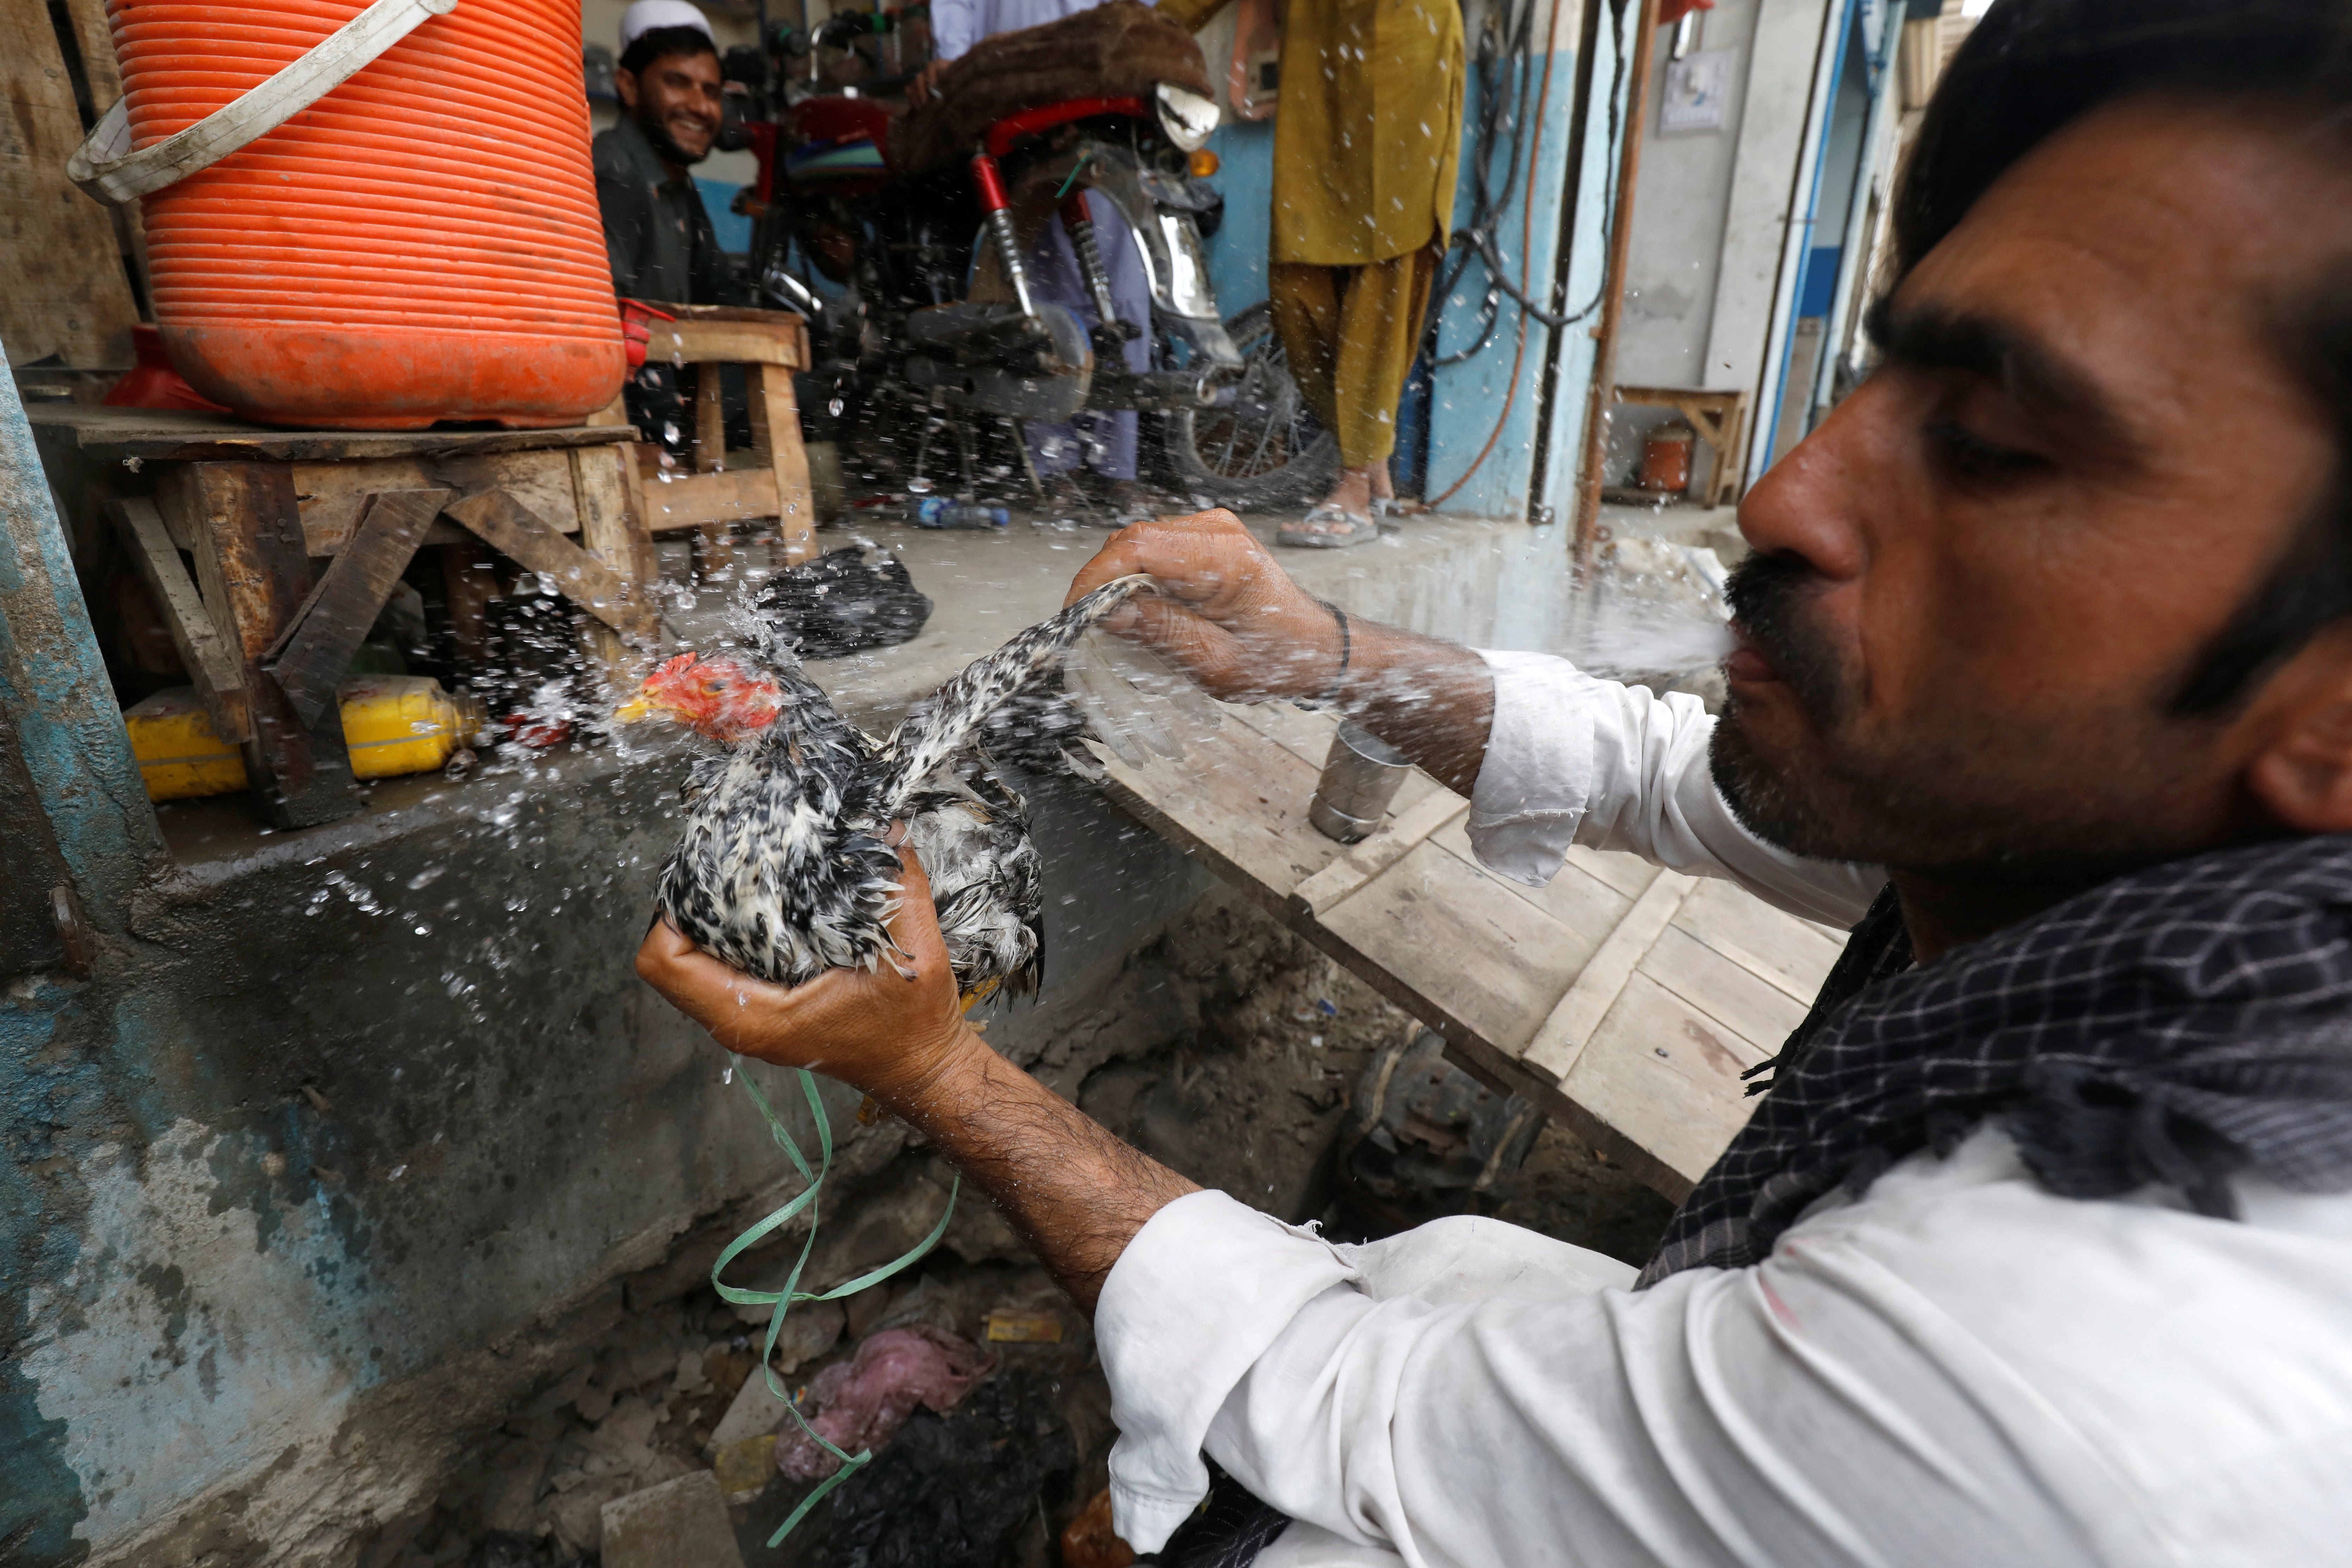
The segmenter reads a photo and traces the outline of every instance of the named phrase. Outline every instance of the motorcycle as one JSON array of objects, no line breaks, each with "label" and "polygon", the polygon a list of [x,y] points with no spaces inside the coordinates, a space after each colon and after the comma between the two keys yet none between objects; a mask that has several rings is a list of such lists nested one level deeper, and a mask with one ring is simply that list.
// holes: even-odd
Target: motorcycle
[{"label": "motorcycle", "polygon": [[[1085,96],[1034,105],[992,122],[965,157],[911,171],[893,164],[891,109],[872,94],[898,84],[887,78],[825,93],[793,79],[786,50],[731,49],[723,66],[740,127],[728,137],[756,153],[760,174],[741,204],[755,218],[751,272],[766,302],[807,317],[815,363],[803,405],[818,438],[876,430],[875,411],[894,406],[921,422],[908,488],[922,489],[930,435],[944,427],[956,441],[965,490],[974,487],[981,432],[1005,420],[1064,424],[1083,411],[1138,410],[1158,422],[1171,487],[1223,504],[1272,504],[1317,490],[1337,468],[1336,446],[1304,410],[1262,305],[1227,321],[1217,310],[1203,241],[1215,234],[1223,202],[1207,177],[1217,165],[1202,147],[1218,121],[1214,103],[1168,83],[1145,96]],[[1034,296],[1027,262],[1042,223],[1064,227],[1097,319],[1090,327],[1066,308]],[[1087,191],[1114,206],[1127,231],[1108,237],[1134,247],[1150,290],[1149,323],[1120,321]],[[1149,368],[1129,369],[1126,343],[1149,336]],[[826,26],[869,28],[874,13],[852,13]],[[801,270],[811,269],[841,290],[829,294]]]}]

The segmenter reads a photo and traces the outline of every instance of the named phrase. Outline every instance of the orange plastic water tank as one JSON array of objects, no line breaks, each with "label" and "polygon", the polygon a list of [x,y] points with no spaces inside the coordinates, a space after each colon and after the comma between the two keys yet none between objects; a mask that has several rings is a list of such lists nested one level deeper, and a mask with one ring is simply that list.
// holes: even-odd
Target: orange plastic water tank
[{"label": "orange plastic water tank", "polygon": [[[581,68],[582,22],[578,0],[465,0],[431,18],[308,110],[213,166],[143,199],[155,313],[174,365],[199,392],[249,418],[280,424],[412,429],[441,420],[493,420],[521,427],[575,424],[616,396],[625,372],[623,338],[602,237]],[[265,4],[201,4],[187,0],[108,0],[134,145],[141,148],[191,125],[270,77],[362,11],[366,0],[269,0]]]}]

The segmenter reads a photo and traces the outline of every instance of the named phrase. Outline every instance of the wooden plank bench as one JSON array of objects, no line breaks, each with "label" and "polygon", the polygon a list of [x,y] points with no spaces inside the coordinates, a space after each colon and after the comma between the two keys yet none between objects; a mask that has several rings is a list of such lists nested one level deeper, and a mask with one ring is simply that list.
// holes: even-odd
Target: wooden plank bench
[{"label": "wooden plank bench", "polygon": [[1678,876],[1633,856],[1576,848],[1549,886],[1530,889],[1486,872],[1468,846],[1466,801],[1415,770],[1379,830],[1351,847],[1326,838],[1307,823],[1307,811],[1336,723],[1285,705],[1227,709],[1224,728],[1179,759],[1139,768],[1109,763],[1111,797],[1445,1038],[1449,1056],[1492,1087],[1526,1097],[1665,1195],[1679,1202],[1745,1121],[1750,1104],[1739,1074],[1770,1056],[1800,1021],[1843,946],[1844,936],[1771,908],[1728,882]]}]

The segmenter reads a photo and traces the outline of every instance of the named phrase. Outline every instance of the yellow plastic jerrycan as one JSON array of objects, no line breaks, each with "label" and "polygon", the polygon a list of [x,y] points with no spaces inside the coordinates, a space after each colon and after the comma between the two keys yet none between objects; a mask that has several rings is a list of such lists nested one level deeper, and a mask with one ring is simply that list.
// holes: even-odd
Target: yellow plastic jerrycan
[{"label": "yellow plastic jerrycan", "polygon": [[345,741],[354,777],[362,780],[437,770],[488,727],[488,714],[481,701],[468,694],[452,696],[429,677],[365,676],[344,680],[338,689]]},{"label": "yellow plastic jerrycan", "polygon": [[[488,721],[480,702],[467,695],[451,696],[429,677],[367,676],[346,680],[339,688],[339,702],[353,776],[362,780],[425,772],[440,767],[457,752],[471,743]],[[158,692],[124,711],[124,719],[150,800],[161,801],[231,793],[247,788],[248,780],[238,747],[220,738],[192,687]]]}]

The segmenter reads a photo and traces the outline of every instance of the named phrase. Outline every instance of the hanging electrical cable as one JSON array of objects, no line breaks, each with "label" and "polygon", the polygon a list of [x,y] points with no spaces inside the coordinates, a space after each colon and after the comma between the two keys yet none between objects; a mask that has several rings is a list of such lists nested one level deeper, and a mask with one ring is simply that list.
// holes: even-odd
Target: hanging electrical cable
[{"label": "hanging electrical cable", "polygon": [[[1524,276],[1514,283],[1496,237],[1514,198],[1531,206],[1532,180],[1541,148],[1541,126],[1548,106],[1552,55],[1556,53],[1559,17],[1556,0],[1545,70],[1535,112],[1535,147],[1526,146],[1527,102],[1536,75],[1528,64],[1536,0],[1526,0],[1502,25],[1485,27],[1474,68],[1481,95],[1470,161],[1471,211],[1451,237],[1454,255],[1432,296],[1437,301],[1449,300],[1474,259],[1485,267],[1487,280],[1476,335],[1467,347],[1450,353],[1438,352],[1444,308],[1432,310],[1423,347],[1433,369],[1462,363],[1486,351],[1498,324],[1505,299],[1518,306],[1523,325],[1528,317],[1556,331],[1587,320],[1601,308],[1605,279],[1591,300],[1575,311],[1548,310],[1528,297]],[[1621,129],[1628,52],[1620,44],[1609,101],[1610,145],[1614,147]],[[1498,197],[1490,185],[1504,119],[1510,121],[1510,151],[1502,164],[1507,182]],[[1611,11],[1621,40],[1627,0],[1611,0]],[[1607,199],[1612,211],[1617,172],[1612,160]],[[1505,85],[1506,61],[1518,77],[1515,93]],[[1523,237],[1520,269],[1525,272],[1528,245]]]},{"label": "hanging electrical cable", "polygon": [[[1497,446],[1516,404],[1530,317],[1557,331],[1591,315],[1601,305],[1609,285],[1605,275],[1591,301],[1574,314],[1555,317],[1528,304],[1524,291],[1531,247],[1533,212],[1531,180],[1540,153],[1553,66],[1557,57],[1560,0],[1554,0],[1541,85],[1538,94],[1533,139],[1524,175],[1518,181],[1523,197],[1519,286],[1510,287],[1494,250],[1491,224],[1475,251],[1486,260],[1490,279],[1488,319],[1476,345],[1458,356],[1432,359],[1434,366],[1454,363],[1483,349],[1499,315],[1496,284],[1520,305],[1512,365],[1507,379],[1504,403],[1490,434],[1471,464],[1444,490],[1425,503],[1434,509],[1463,489]],[[1610,97],[1610,148],[1615,149],[1621,133],[1628,53],[1622,47],[1625,0],[1611,0],[1618,58]],[[1535,0],[1528,0],[1521,13],[1520,32],[1524,47]],[[1523,118],[1526,88],[1532,71],[1520,68],[1520,110],[1514,119]],[[1439,311],[1433,311],[1428,346],[1434,349]],[[1616,190],[1615,160],[1607,195],[1613,211]],[[1518,133],[1515,124],[1511,169],[1517,170]]]}]

